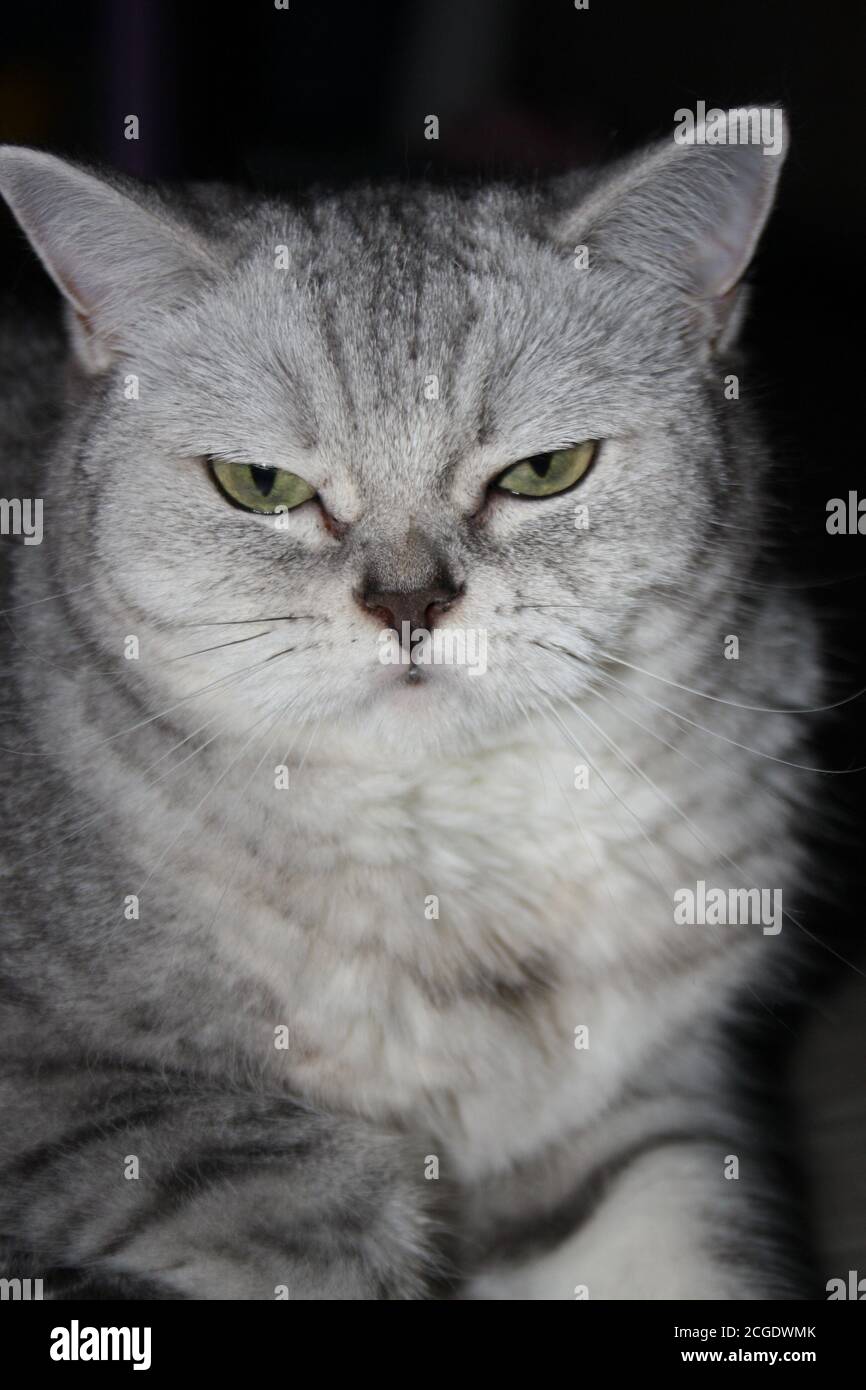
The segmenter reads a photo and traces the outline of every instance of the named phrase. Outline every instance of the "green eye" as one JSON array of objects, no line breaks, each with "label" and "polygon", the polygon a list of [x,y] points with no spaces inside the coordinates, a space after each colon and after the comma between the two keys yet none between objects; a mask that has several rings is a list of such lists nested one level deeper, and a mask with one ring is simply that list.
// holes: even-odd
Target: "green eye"
[{"label": "green eye", "polygon": [[596,453],[597,441],[589,440],[567,449],[535,456],[512,466],[495,480],[496,487],[516,495],[538,498],[550,496],[564,491],[573,486],[588,469]]},{"label": "green eye", "polygon": [[293,473],[281,469],[265,468],[213,458],[210,465],[213,475],[222,492],[231,500],[244,509],[257,513],[272,514],[281,508],[293,509],[314,497],[316,492],[306,481]]}]

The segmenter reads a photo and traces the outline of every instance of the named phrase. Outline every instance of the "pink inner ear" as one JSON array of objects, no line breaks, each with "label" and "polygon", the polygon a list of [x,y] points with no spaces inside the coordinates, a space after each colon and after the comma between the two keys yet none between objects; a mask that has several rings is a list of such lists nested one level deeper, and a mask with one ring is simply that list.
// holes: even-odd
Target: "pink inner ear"
[{"label": "pink inner ear", "polygon": [[74,317],[75,321],[81,332],[85,337],[89,337],[92,332],[90,321],[86,314],[80,311],[76,308],[72,306],[71,312]]},{"label": "pink inner ear", "polygon": [[205,242],[164,215],[161,207],[151,206],[82,169],[39,151],[8,147],[0,148],[0,188],[42,263],[68,303],[67,318],[75,350],[84,349],[85,364],[91,369],[107,361],[112,344],[119,341],[133,313],[155,302],[171,302],[188,278],[212,272],[218,266]]},{"label": "pink inner ear", "polygon": [[65,269],[58,268],[57,273],[75,315],[84,323],[89,319],[89,312],[85,296],[81,293],[78,285],[72,276],[67,273]]},{"label": "pink inner ear", "polygon": [[742,255],[741,250],[731,237],[726,237],[724,228],[713,233],[705,240],[696,259],[703,290],[707,298],[723,299],[732,292],[740,275]]},{"label": "pink inner ear", "polygon": [[111,345],[106,341],[101,341],[87,314],[77,308],[70,298],[66,303],[64,313],[67,331],[74,354],[79,363],[88,374],[101,372],[110,366],[112,358]]},{"label": "pink inner ear", "polygon": [[645,275],[667,280],[691,298],[715,302],[730,292],[747,269],[772,204],[782,158],[767,158],[763,148],[755,145],[682,146],[666,139],[647,152],[630,157],[604,175],[570,214],[557,213],[553,231],[556,240],[572,244],[591,238],[601,252]]},{"label": "pink inner ear", "polygon": [[723,224],[714,232],[712,248],[706,248],[703,257],[708,293],[717,298],[729,294],[745,271],[754,252],[758,235],[766,215],[769,200],[763,187],[759,185],[750,188],[750,198],[743,189],[739,204],[727,208],[727,216]]}]

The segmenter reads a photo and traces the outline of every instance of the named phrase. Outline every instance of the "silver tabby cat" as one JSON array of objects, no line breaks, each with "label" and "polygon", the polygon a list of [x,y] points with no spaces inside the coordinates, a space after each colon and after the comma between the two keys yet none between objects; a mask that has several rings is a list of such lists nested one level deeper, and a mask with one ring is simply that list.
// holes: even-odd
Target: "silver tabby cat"
[{"label": "silver tabby cat", "polygon": [[[66,302],[67,348],[12,323],[3,330],[3,454],[18,497],[45,499],[43,543],[10,545],[3,689],[2,1263],[64,1295],[220,1299],[529,1299],[802,1296],[797,1268],[769,1215],[777,1179],[740,1091],[729,1026],[770,1008],[798,956],[798,809],[809,785],[798,710],[821,698],[811,619],[765,579],[766,455],[734,353],[746,270],[770,208],[782,160],[753,145],[678,145],[672,138],[608,169],[523,188],[367,188],[274,201],[216,188],[159,193],[19,147],[0,151],[0,189]],[[458,659],[421,662],[418,631],[485,642],[485,668]],[[716,888],[734,903],[782,902],[778,914],[725,923],[699,905]],[[405,638],[396,662],[381,659],[391,630]]]}]

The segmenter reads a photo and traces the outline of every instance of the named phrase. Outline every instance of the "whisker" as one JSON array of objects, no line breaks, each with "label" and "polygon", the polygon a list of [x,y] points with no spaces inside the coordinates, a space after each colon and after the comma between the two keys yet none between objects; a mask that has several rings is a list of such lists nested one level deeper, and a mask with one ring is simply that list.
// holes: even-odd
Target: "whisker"
[{"label": "whisker", "polygon": [[194,628],[227,625],[231,626],[244,625],[266,622],[284,622],[304,620],[315,620],[318,615],[300,614],[268,616],[256,618],[250,618],[238,620],[218,620],[195,623],[178,624],[177,627],[190,627]]},{"label": "whisker", "polygon": [[[590,767],[617,802],[632,818],[640,834],[652,851],[659,853],[659,847],[653,843],[639,817],[622,799],[604,775],[591,760],[584,746],[573,732],[568,727],[547,697],[542,695],[555,720],[583,758],[585,758]],[[663,892],[667,896],[668,890],[644,856],[642,851],[638,849],[645,866]]]},{"label": "whisker", "polygon": [[[748,982],[745,982],[745,987],[757,1004],[774,1019],[775,1022],[779,1023],[788,1031],[793,1033],[793,1030],[782,1020],[777,1017],[777,1016],[766,1002],[760,998],[760,997]],[[636,821],[640,829],[641,824],[635,813],[630,809],[622,799],[618,797],[618,799],[624,807],[632,816]],[[667,887],[664,886],[654,873],[653,874],[659,887],[661,888],[666,900],[669,896],[669,891]],[[613,748],[617,747],[611,742],[613,741],[608,740],[598,726],[594,726],[601,735],[605,737],[605,741],[610,743]],[[575,713],[580,714],[582,713],[574,702],[569,700],[568,702],[574,709]],[[721,939],[719,930],[717,928],[715,932],[717,940]],[[627,760],[625,760],[624,755],[620,754],[621,760],[625,762],[626,766],[628,766]],[[562,727],[568,732],[567,727],[562,723]],[[783,908],[783,914],[790,916],[790,914],[787,914]],[[650,785],[656,790],[653,784],[650,781]],[[685,813],[679,813],[683,816],[685,816]],[[796,919],[791,918],[792,922]],[[594,721],[588,721],[591,723]],[[646,863],[645,859],[643,863]],[[807,930],[804,927],[803,930]],[[739,872],[743,871],[737,870]],[[616,750],[618,752],[620,751]]]},{"label": "whisker", "polygon": [[[665,739],[657,732],[620,707],[616,705],[596,688],[593,693],[596,698],[613,710],[615,714],[626,719],[667,749],[683,759],[697,770],[709,776],[711,771],[704,765],[696,761],[681,748]],[[630,693],[625,687],[621,687],[625,695]]]},{"label": "whisker", "polygon": [[[85,744],[74,750],[82,752],[94,751],[117,739],[125,736],[161,719],[181,706],[201,697],[209,691],[232,683],[250,672],[260,669],[270,661],[295,651],[295,647],[290,647],[250,665],[237,672],[232,672],[209,683],[205,686],[187,696],[183,697],[160,712],[95,743]],[[0,751],[22,756],[45,758],[57,756],[52,752],[38,752],[26,749],[13,749],[0,745]]]},{"label": "whisker", "polygon": [[[248,737],[237,754],[231,760],[216,780],[189,813],[178,832],[164,848],[144,880],[134,894],[140,897],[144,889],[150,881],[160,864],[178,841],[201,806],[242,757],[255,735],[255,730],[274,713],[269,709],[260,718],[255,721]],[[274,716],[274,724],[288,705],[288,700],[285,705],[280,707]],[[116,924],[116,918],[113,917],[102,924],[106,929]]]},{"label": "whisker", "polygon": [[[801,764],[744,744],[697,722],[642,694],[641,698],[658,709],[712,737],[748,753],[791,769],[826,776],[845,776],[859,774],[866,771],[866,765],[842,769],[830,769]],[[581,660],[576,655],[558,644],[554,644],[558,650],[577,661]],[[536,640],[533,644],[552,654],[551,648]],[[788,713],[801,711],[764,711],[769,712]]]},{"label": "whisker", "polygon": [[[307,745],[298,765],[297,772],[300,773],[306,761],[306,759],[311,750],[315,738],[321,725],[323,716],[320,716],[314,727]],[[286,763],[288,759],[288,750],[282,762]]]},{"label": "whisker", "polygon": [[[142,770],[141,776],[144,777],[174,752],[203,730],[211,725],[220,715],[212,716],[190,733],[172,745],[166,750],[152,763]],[[67,809],[77,803],[78,797],[74,792],[69,795],[64,804],[57,808],[61,816],[65,813]],[[28,821],[20,823],[20,829],[24,830],[44,820],[44,812],[39,812]],[[156,786],[159,779],[145,786]],[[107,809],[99,815],[110,814]],[[84,824],[91,824],[90,820]]]},{"label": "whisker", "polygon": [[[773,1018],[775,1022],[780,1023],[788,1031],[793,1033],[792,1029],[780,1019],[766,1003],[754,990],[747,981],[745,987],[758,1005]],[[640,850],[642,860],[656,882],[666,900],[669,900],[669,890],[661,881],[651,868]],[[620,803],[629,813],[635,821],[645,838],[648,838],[642,824],[634,811],[614,792],[617,799]],[[571,733],[561,720],[557,720],[570,738]],[[582,747],[575,737],[574,741],[580,752]],[[603,777],[602,778],[609,791],[613,790]],[[576,706],[570,700],[568,703],[573,705],[575,712],[580,713]],[[716,928],[716,939],[720,939],[720,932]],[[582,755],[588,759],[588,755],[583,750]],[[648,841],[653,848],[652,842]],[[596,771],[591,763],[589,764]]]},{"label": "whisker", "polygon": [[[645,724],[619,705],[615,704],[594,685],[592,696],[611,709],[618,716],[627,720],[668,750],[674,753],[702,773],[708,776],[712,774],[710,769],[693,758],[677,745],[666,740],[656,730]],[[621,694],[627,698],[650,703],[656,708],[662,708],[641,694],[610,675],[595,672],[594,681],[602,680],[606,685],[614,685]],[[775,800],[783,800],[774,789],[768,789]],[[720,751],[714,755],[718,760],[723,756]],[[675,718],[680,717],[671,712]]]},{"label": "whisker", "polygon": [[746,704],[721,697],[683,685],[633,664],[598,648],[599,656],[686,693],[743,711],[776,714],[809,715],[831,711],[852,702],[866,694],[866,687],[861,688],[852,694],[832,703],[820,706],[799,708],[791,707],[772,707]]},{"label": "whisker", "polygon": [[[573,821],[594,864],[600,880],[615,912],[623,919],[622,906],[616,902],[607,877],[603,872],[600,863],[575,813],[572,805],[554,771],[553,775],[554,781],[565,803]],[[524,716],[531,731],[533,732],[531,720],[528,711],[518,699],[516,703]]]},{"label": "whisker", "polygon": [[181,660],[185,660],[198,655],[204,654],[249,642],[258,640],[262,637],[271,635],[272,629],[268,629],[264,632],[237,639],[232,639],[223,643],[218,643],[203,649],[196,649],[154,664],[160,665],[171,664]]},{"label": "whisker", "polygon": [[15,612],[23,608],[29,608],[50,601],[55,598],[67,596],[93,587],[99,582],[98,578],[84,584],[65,591],[60,591],[47,595],[42,598],[12,605],[8,608],[0,610],[0,616]]},{"label": "whisker", "polygon": [[[138,891],[139,895],[150,881],[160,864],[180,838],[197,812],[236,765],[254,738],[256,729],[267,719],[271,718],[273,711],[269,708],[262,717],[253,722],[249,736],[245,741],[237,755],[230,761],[207,791],[194,806],[178,832],[160,854]],[[291,702],[291,696],[277,711],[273,718],[271,728]]]},{"label": "whisker", "polygon": [[[156,659],[149,664],[154,668],[160,668],[197,655],[256,640],[263,636],[270,635],[270,629],[263,633],[216,644],[208,648],[195,650],[172,657]],[[49,669],[73,676],[79,674],[81,667],[68,667],[51,660],[29,644],[24,642],[11,626],[9,619],[4,618],[19,647]],[[108,668],[92,667],[86,668],[88,674],[109,676],[115,683],[125,678],[126,674],[121,665],[117,664]],[[87,644],[82,642],[78,648],[86,648]]]},{"label": "whisker", "polygon": [[[594,685],[593,696],[613,710],[615,714],[626,719],[663,746],[693,766],[697,770],[709,776],[712,772],[705,765],[696,761],[681,748],[665,739],[655,730],[638,719],[620,706],[616,705]],[[616,686],[619,692],[628,698],[650,703],[656,708],[663,708],[641,693],[636,691],[610,675],[595,672],[594,681],[601,679],[605,684]],[[774,799],[781,800],[777,793],[772,791]],[[674,717],[679,718],[673,711],[666,711]],[[717,758],[723,756],[718,752]]]},{"label": "whisker", "polygon": [[[243,854],[242,848],[235,858],[230,869],[207,930],[208,938],[217,921],[230,885]],[[273,746],[273,739],[266,744],[265,749],[239,794],[243,796]],[[295,734],[283,759],[283,764],[287,763],[291,751],[297,739],[299,730]],[[292,701],[288,700],[278,713],[278,717],[283,716]],[[315,728],[314,733],[319,729],[320,719]]]},{"label": "whisker", "polygon": [[[736,872],[752,888],[757,887],[741,867],[721,850],[707,843],[689,816],[658,787],[648,775],[628,758],[616,744],[584,710],[573,704],[574,712],[593,727],[630,770],[640,777],[655,793],[683,822],[698,842],[712,857],[716,857]],[[833,949],[830,945],[813,934],[789,912],[783,908],[782,913],[812,940],[834,955],[840,962],[845,964],[859,975],[866,979],[866,973]]]},{"label": "whisker", "polygon": [[[230,715],[213,735],[162,774],[151,781],[142,781],[142,789],[148,791],[158,787],[209,746],[224,733],[233,726],[233,717]],[[47,849],[54,851],[61,845],[76,837],[85,829],[114,814],[114,808],[109,806],[80,822],[66,834],[48,844],[42,845],[32,853],[18,860],[19,865],[32,861]],[[190,740],[221,716],[215,715],[166,751],[139,774],[143,778],[168,756]],[[41,815],[33,818],[28,824],[33,824],[43,819]],[[72,804],[75,798],[71,796],[67,805]]]}]

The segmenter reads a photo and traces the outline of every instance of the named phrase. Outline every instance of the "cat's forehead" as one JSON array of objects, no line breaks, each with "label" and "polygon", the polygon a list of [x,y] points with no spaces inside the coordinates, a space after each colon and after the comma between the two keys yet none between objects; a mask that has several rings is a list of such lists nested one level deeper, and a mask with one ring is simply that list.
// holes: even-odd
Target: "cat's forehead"
[{"label": "cat's forehead", "polygon": [[300,209],[268,206],[248,222],[230,282],[213,295],[207,307],[208,330],[190,350],[212,353],[236,423],[257,412],[258,423],[293,432],[300,446],[321,451],[362,478],[407,471],[412,478],[440,475],[466,451],[497,446],[517,455],[559,445],[571,421],[577,430],[583,417],[604,424],[599,412],[646,374],[653,352],[651,322],[644,337],[635,329],[637,300],[599,271],[590,277],[576,265],[573,249],[556,245],[537,230],[532,207],[505,191],[467,199],[445,194],[385,193],[348,196]]}]

